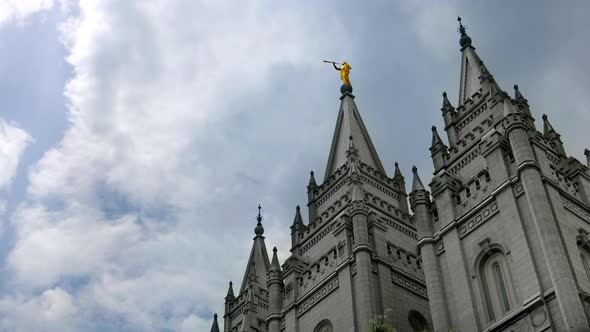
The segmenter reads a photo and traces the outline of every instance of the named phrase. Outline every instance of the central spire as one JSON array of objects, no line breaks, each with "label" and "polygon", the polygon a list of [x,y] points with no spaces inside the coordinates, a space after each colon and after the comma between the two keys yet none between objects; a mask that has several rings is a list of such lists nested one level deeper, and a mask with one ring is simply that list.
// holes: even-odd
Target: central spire
[{"label": "central spire", "polygon": [[501,91],[493,77],[476,52],[472,44],[472,40],[466,33],[466,27],[462,24],[460,16],[458,17],[460,38],[459,43],[461,47],[461,72],[459,92],[459,107],[467,101],[478,94],[482,95],[489,92],[494,95]]},{"label": "central spire", "polygon": [[338,169],[347,162],[347,151],[349,148],[350,142],[354,142],[354,145],[358,152],[358,160],[376,169],[385,175],[386,173],[384,169],[356,105],[354,101],[354,95],[352,95],[352,89],[341,89],[342,94],[340,107],[325,173],[324,181]]}]

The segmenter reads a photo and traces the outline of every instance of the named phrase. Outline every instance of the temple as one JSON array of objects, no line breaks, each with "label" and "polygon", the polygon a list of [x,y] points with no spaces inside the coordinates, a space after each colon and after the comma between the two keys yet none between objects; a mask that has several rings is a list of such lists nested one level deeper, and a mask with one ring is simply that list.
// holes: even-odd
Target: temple
[{"label": "temple", "polygon": [[[324,176],[320,184],[312,171],[307,188],[307,212],[297,206],[291,224],[291,254],[281,265],[274,247],[271,260],[266,249],[261,213],[257,216],[252,248],[240,288],[235,293],[231,281],[225,300],[222,331],[317,332],[369,331],[370,321],[382,315],[399,331],[589,331],[590,287],[590,152],[586,150],[586,164],[568,155],[559,133],[543,114],[543,131],[537,130],[535,118],[526,98],[515,84],[512,97],[500,87],[476,51],[464,25],[460,22],[460,71],[458,100],[454,106],[444,92],[441,111],[445,135],[432,126],[430,152],[433,164],[433,176],[431,182],[423,182],[414,166],[412,173],[411,192],[407,193],[405,179],[396,163],[389,178],[365,125],[349,84],[341,89],[340,104]],[[219,331],[216,314],[211,331]]]}]

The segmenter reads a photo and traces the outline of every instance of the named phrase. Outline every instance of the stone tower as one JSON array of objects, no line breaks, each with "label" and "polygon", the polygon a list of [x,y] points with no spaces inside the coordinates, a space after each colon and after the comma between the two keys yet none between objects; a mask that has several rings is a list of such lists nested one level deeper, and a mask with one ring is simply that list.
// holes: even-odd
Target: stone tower
[{"label": "stone tower", "polygon": [[257,218],[257,224],[255,228],[255,236],[253,239],[253,244],[245,271],[241,286],[237,295],[234,296],[233,285],[230,281],[228,292],[225,298],[224,332],[235,331],[267,331],[267,325],[266,321],[269,314],[269,294],[267,286],[268,277],[268,273],[271,267],[265,243],[264,229],[261,223],[262,219],[259,205],[259,212]]},{"label": "stone tower", "polygon": [[385,313],[399,331],[422,331],[431,327],[426,288],[421,258],[416,249],[417,234],[413,219],[409,213],[404,178],[396,162],[393,178],[388,177],[371,140],[355,103],[351,85],[344,85],[341,90],[340,106],[323,182],[318,184],[312,171],[308,187],[308,224],[304,223],[301,208],[297,206],[291,229],[292,241],[291,256],[280,266],[275,248],[270,265],[265,252],[262,233],[258,231],[239,295],[235,297],[231,289],[226,298],[225,331],[316,332],[339,332],[368,331],[369,321],[377,315]]},{"label": "stone tower", "polygon": [[434,176],[430,185],[431,192],[426,191],[415,170],[410,200],[418,231],[418,247],[422,257],[434,330],[446,332],[451,328],[461,331],[590,331],[588,311],[590,299],[590,173],[587,166],[568,156],[558,133],[543,114],[543,132],[538,132],[527,100],[515,84],[513,98],[501,89],[476,52],[471,40],[460,23],[461,70],[458,107],[453,107],[444,93],[442,113],[448,140],[447,147],[433,126],[431,152],[434,168]]}]

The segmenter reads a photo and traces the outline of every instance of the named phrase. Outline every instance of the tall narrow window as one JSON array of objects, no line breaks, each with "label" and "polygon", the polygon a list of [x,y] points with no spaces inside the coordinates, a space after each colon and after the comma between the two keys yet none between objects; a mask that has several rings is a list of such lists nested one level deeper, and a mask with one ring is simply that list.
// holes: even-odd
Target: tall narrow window
[{"label": "tall narrow window", "polygon": [[505,257],[500,253],[495,253],[482,261],[481,269],[482,283],[486,299],[486,303],[490,320],[495,320],[502,317],[514,307],[515,303],[515,299],[509,276],[508,266]]},{"label": "tall narrow window", "polygon": [[582,248],[580,248],[580,254],[584,269],[589,280],[590,280],[590,257],[586,251]]},{"label": "tall narrow window", "polygon": [[506,312],[510,310],[510,305],[507,292],[506,286],[504,280],[504,274],[499,263],[498,262],[494,262],[492,266],[493,269],[495,274],[496,280],[496,284],[498,288],[500,291],[500,296],[501,298],[504,311]]}]

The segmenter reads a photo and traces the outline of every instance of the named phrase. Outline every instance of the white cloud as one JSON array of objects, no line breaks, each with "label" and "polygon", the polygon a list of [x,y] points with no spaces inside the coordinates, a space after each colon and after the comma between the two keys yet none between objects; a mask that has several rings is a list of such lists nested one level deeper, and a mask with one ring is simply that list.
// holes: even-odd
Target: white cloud
[{"label": "white cloud", "polygon": [[0,118],[0,217],[6,213],[7,205],[4,196],[9,190],[9,188],[13,179],[16,174],[19,163],[26,148],[33,140],[27,132],[13,124],[8,123],[4,119]]},{"label": "white cloud", "polygon": [[76,331],[79,325],[75,316],[78,310],[71,295],[63,289],[57,287],[55,288],[46,290],[37,296],[23,297],[6,297],[0,300],[0,310],[3,314],[0,318],[0,328],[4,331],[22,332],[35,331]]},{"label": "white cloud", "polygon": [[[294,4],[279,8],[269,3],[245,2],[238,5],[219,2],[173,1],[131,2],[114,1],[79,1],[79,16],[70,17],[61,27],[63,41],[69,52],[68,60],[75,73],[64,92],[68,99],[70,125],[59,145],[52,149],[31,169],[27,199],[12,217],[17,241],[7,258],[10,280],[20,304],[36,303],[35,294],[73,283],[70,302],[75,303],[78,319],[88,325],[85,329],[101,329],[101,325],[90,324],[98,313],[124,321],[125,329],[147,331],[187,329],[211,324],[210,311],[221,311],[228,278],[239,276],[244,253],[252,243],[248,235],[238,242],[229,229],[243,230],[238,202],[252,186],[243,184],[247,177],[262,189],[258,196],[272,202],[271,192],[294,160],[271,164],[253,154],[251,145],[265,141],[266,137],[253,133],[235,138],[227,122],[238,123],[244,114],[262,114],[261,110],[240,108],[241,98],[261,93],[271,85],[276,68],[304,67],[318,63],[333,44],[324,40],[345,30],[339,25],[320,28],[322,20]],[[50,320],[49,316],[37,315],[38,306],[30,306],[29,314],[18,314],[0,306],[1,330],[16,326],[35,315],[37,320]],[[268,227],[278,240],[288,239],[287,230],[278,231],[270,211]],[[250,232],[254,225],[254,212],[242,218]],[[252,172],[269,175],[264,180],[256,179]],[[325,37],[309,38],[321,29]],[[102,329],[110,329],[106,321]],[[285,146],[275,146],[281,152]]]},{"label": "white cloud", "polygon": [[53,5],[53,0],[0,0],[0,26],[4,23],[15,22],[21,25],[27,17],[33,14],[50,9]]},{"label": "white cloud", "polygon": [[32,140],[29,134],[25,131],[12,124],[8,123],[0,117],[0,190],[6,189],[10,185],[11,181],[15,175],[21,157],[25,149]]}]

